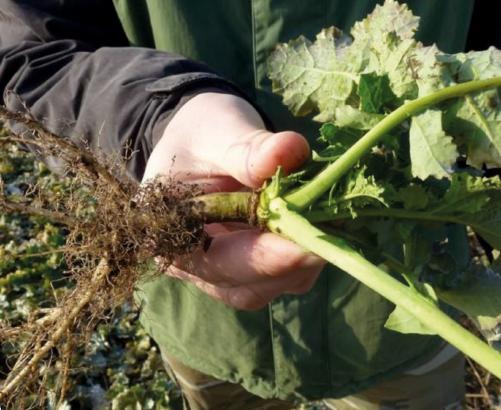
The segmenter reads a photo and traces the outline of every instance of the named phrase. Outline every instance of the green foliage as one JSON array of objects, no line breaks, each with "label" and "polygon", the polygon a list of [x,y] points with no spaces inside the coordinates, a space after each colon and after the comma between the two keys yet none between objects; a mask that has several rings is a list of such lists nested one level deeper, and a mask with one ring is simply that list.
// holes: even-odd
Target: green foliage
[{"label": "green foliage", "polygon": [[386,328],[402,333],[407,334],[411,333],[416,334],[431,335],[435,335],[437,333],[427,327],[414,316],[409,314],[409,313],[400,307],[396,307],[393,311],[389,316],[385,324]]},{"label": "green foliage", "polygon": [[397,99],[391,88],[390,82],[387,75],[380,76],[375,73],[368,73],[360,75],[360,80],[358,86],[358,94],[360,97],[360,107],[363,112],[370,113],[380,113],[386,111],[386,108],[392,104]]},{"label": "green foliage", "polygon": [[440,291],[440,298],[449,304],[465,312],[474,322],[486,338],[501,351],[501,288],[499,284],[499,276],[495,271],[488,267],[483,266],[479,264],[475,264],[469,267],[467,274],[467,280],[459,287],[448,290]]},{"label": "green foliage", "polygon": [[344,210],[351,213],[352,217],[356,217],[357,210],[371,205],[376,207],[383,206],[387,206],[386,197],[387,193],[385,187],[374,179],[374,175],[366,175],[367,169],[366,165],[361,167],[352,169],[348,176],[330,194],[329,199],[322,204],[332,211],[341,212]]},{"label": "green foliage", "polygon": [[413,118],[409,134],[411,150],[412,175],[423,180],[430,176],[433,176],[438,178],[447,177],[452,173],[458,154],[457,150],[452,138],[446,135],[442,127],[442,115],[441,111],[431,109]]},{"label": "green foliage", "polygon": [[[413,38],[418,26],[418,20],[407,7],[393,0],[388,0],[364,20],[354,25],[350,37],[334,28],[323,30],[314,43],[302,37],[278,47],[271,57],[269,65],[274,91],[282,95],[285,103],[296,116],[316,113],[315,120],[322,122],[332,121],[337,127],[365,130],[371,129],[386,113],[404,102],[457,83],[501,76],[501,52],[494,48],[483,51],[450,55],[443,53],[434,46],[425,46]],[[490,166],[501,166],[501,115],[499,89],[480,92],[443,104],[439,110],[433,109],[412,118],[410,122],[410,150],[412,175],[423,180],[430,176],[450,177],[458,155],[466,155],[469,166],[480,169],[484,163]],[[405,125],[398,138],[409,134]]]},{"label": "green foliage", "polygon": [[[435,46],[426,46],[414,39],[419,22],[406,5],[393,0],[387,0],[362,21],[355,24],[349,36],[334,28],[324,29],[313,42],[303,37],[279,46],[269,59],[270,75],[274,91],[283,96],[284,103],[297,115],[315,114],[314,119],[322,123],[319,140],[325,147],[313,156],[313,160],[334,169],[349,157],[357,158],[350,170],[340,165],[329,190],[313,203],[305,201],[309,206],[305,216],[312,222],[343,221],[343,235],[374,264],[385,263],[405,282],[430,303],[437,303],[436,297],[468,314],[479,323],[478,317],[482,316],[481,330],[494,330],[500,323],[500,307],[495,300],[492,309],[482,302],[481,292],[486,289],[481,274],[477,286],[471,273],[487,269],[491,272],[500,271],[496,266],[487,266],[486,257],[480,260],[467,244],[465,225],[483,238],[495,249],[501,249],[501,182],[499,177],[485,177],[483,173],[487,167],[501,167],[501,109],[499,88],[487,89],[435,104],[430,100],[428,106],[414,115],[404,114],[402,123],[393,126],[390,134],[380,136],[378,145],[364,156],[349,150],[389,113],[407,102],[464,82],[501,77],[501,51],[491,48],[485,51],[454,54],[443,53]],[[429,329],[404,310],[397,308],[390,317],[387,326],[401,332],[429,333]],[[488,282],[494,293],[501,294],[501,276],[493,272]],[[306,181],[301,181],[292,195],[299,198]],[[464,291],[472,288],[472,294],[466,299]]]}]

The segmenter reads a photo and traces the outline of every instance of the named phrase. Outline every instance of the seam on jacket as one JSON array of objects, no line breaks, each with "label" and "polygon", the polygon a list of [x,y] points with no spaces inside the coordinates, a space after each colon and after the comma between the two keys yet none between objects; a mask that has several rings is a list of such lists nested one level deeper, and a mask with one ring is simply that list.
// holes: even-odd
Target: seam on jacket
[{"label": "seam on jacket", "polygon": [[185,75],[180,75],[178,80],[173,80],[169,77],[161,78],[146,86],[145,90],[149,92],[172,92],[186,86],[192,85],[197,82],[202,81],[210,80],[223,83],[228,84],[228,81],[223,79],[217,75],[212,73],[195,73],[191,74]]},{"label": "seam on jacket", "polygon": [[255,2],[254,0],[250,0],[251,17],[252,25],[252,55],[253,73],[254,85],[254,89],[258,88],[257,72],[256,53],[256,31],[255,10],[254,8]]},{"label": "seam on jacket", "polygon": [[[323,327],[325,330],[323,336],[325,345],[322,347],[326,356],[326,368],[327,372],[326,379],[327,383],[326,390],[329,390],[332,385],[332,362],[331,364],[332,358],[330,352],[330,327],[328,326],[330,314],[328,309],[322,309],[322,313]],[[324,271],[322,274],[326,276],[325,283],[325,288],[324,292],[325,304],[327,306],[329,305],[330,287],[330,279],[331,275]]]},{"label": "seam on jacket", "polygon": [[274,383],[273,389],[275,397],[277,397],[278,391],[278,376],[277,374],[279,365],[277,362],[277,353],[275,348],[275,344],[274,331],[275,331],[273,321],[273,300],[268,305],[269,318],[270,324],[270,336],[272,352],[273,366],[273,372],[274,378],[273,385]]}]

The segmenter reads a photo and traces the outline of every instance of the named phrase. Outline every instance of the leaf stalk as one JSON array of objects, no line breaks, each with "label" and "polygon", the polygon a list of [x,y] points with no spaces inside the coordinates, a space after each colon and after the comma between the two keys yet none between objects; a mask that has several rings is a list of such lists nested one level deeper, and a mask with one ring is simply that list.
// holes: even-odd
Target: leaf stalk
[{"label": "leaf stalk", "polygon": [[344,271],[393,303],[413,315],[427,327],[474,360],[496,376],[501,378],[501,354],[472,334],[436,307],[434,303],[423,295],[400,282],[365,259],[342,239],[325,233],[309,223],[306,219],[293,210],[290,210],[288,204],[281,198],[276,198],[270,201],[270,210],[271,214],[268,224],[268,228],[293,240],[299,245],[323,258]]}]

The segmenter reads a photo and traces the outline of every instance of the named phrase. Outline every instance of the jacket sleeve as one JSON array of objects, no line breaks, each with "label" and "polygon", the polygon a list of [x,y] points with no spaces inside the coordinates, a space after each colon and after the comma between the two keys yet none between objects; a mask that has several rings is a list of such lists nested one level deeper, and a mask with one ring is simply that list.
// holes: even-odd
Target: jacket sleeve
[{"label": "jacket sleeve", "polygon": [[142,176],[146,162],[168,119],[188,98],[207,88],[239,94],[235,87],[203,65],[176,55],[138,47],[129,47],[111,2],[106,0],[0,0],[0,102],[12,111],[29,111],[30,116],[43,123],[50,131],[78,142],[85,141],[92,148],[107,153],[117,153],[134,152],[127,164],[128,171],[138,179]]}]

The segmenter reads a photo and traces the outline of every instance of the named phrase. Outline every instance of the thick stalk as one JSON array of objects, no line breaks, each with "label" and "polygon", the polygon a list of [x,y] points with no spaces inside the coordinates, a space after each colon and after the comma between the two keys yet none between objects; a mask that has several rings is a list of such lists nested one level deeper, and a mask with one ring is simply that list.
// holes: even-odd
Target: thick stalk
[{"label": "thick stalk", "polygon": [[391,130],[412,116],[432,106],[445,100],[462,96],[480,90],[501,86],[501,76],[492,79],[472,81],[449,87],[409,102],[400,107],[387,116],[368,132],[333,163],[327,167],[312,180],[298,189],[285,196],[285,200],[296,210],[301,210],[305,209],[326,192],[374,146]]},{"label": "thick stalk", "polygon": [[214,222],[248,222],[252,225],[256,225],[256,211],[258,198],[258,194],[254,192],[231,192],[229,193],[213,193],[199,196],[195,198],[195,201],[203,203],[203,211],[205,222],[209,223]]},{"label": "thick stalk", "polygon": [[347,244],[344,240],[326,234],[309,223],[305,218],[288,208],[287,202],[280,198],[276,198],[270,201],[269,209],[271,213],[268,226],[271,230],[290,238],[306,249],[320,256],[346,272],[396,305],[401,307],[414,316],[426,326],[495,375],[501,378],[501,354],[496,351],[461,326],[441,311],[427,298],[406,286],[369,262]]}]

